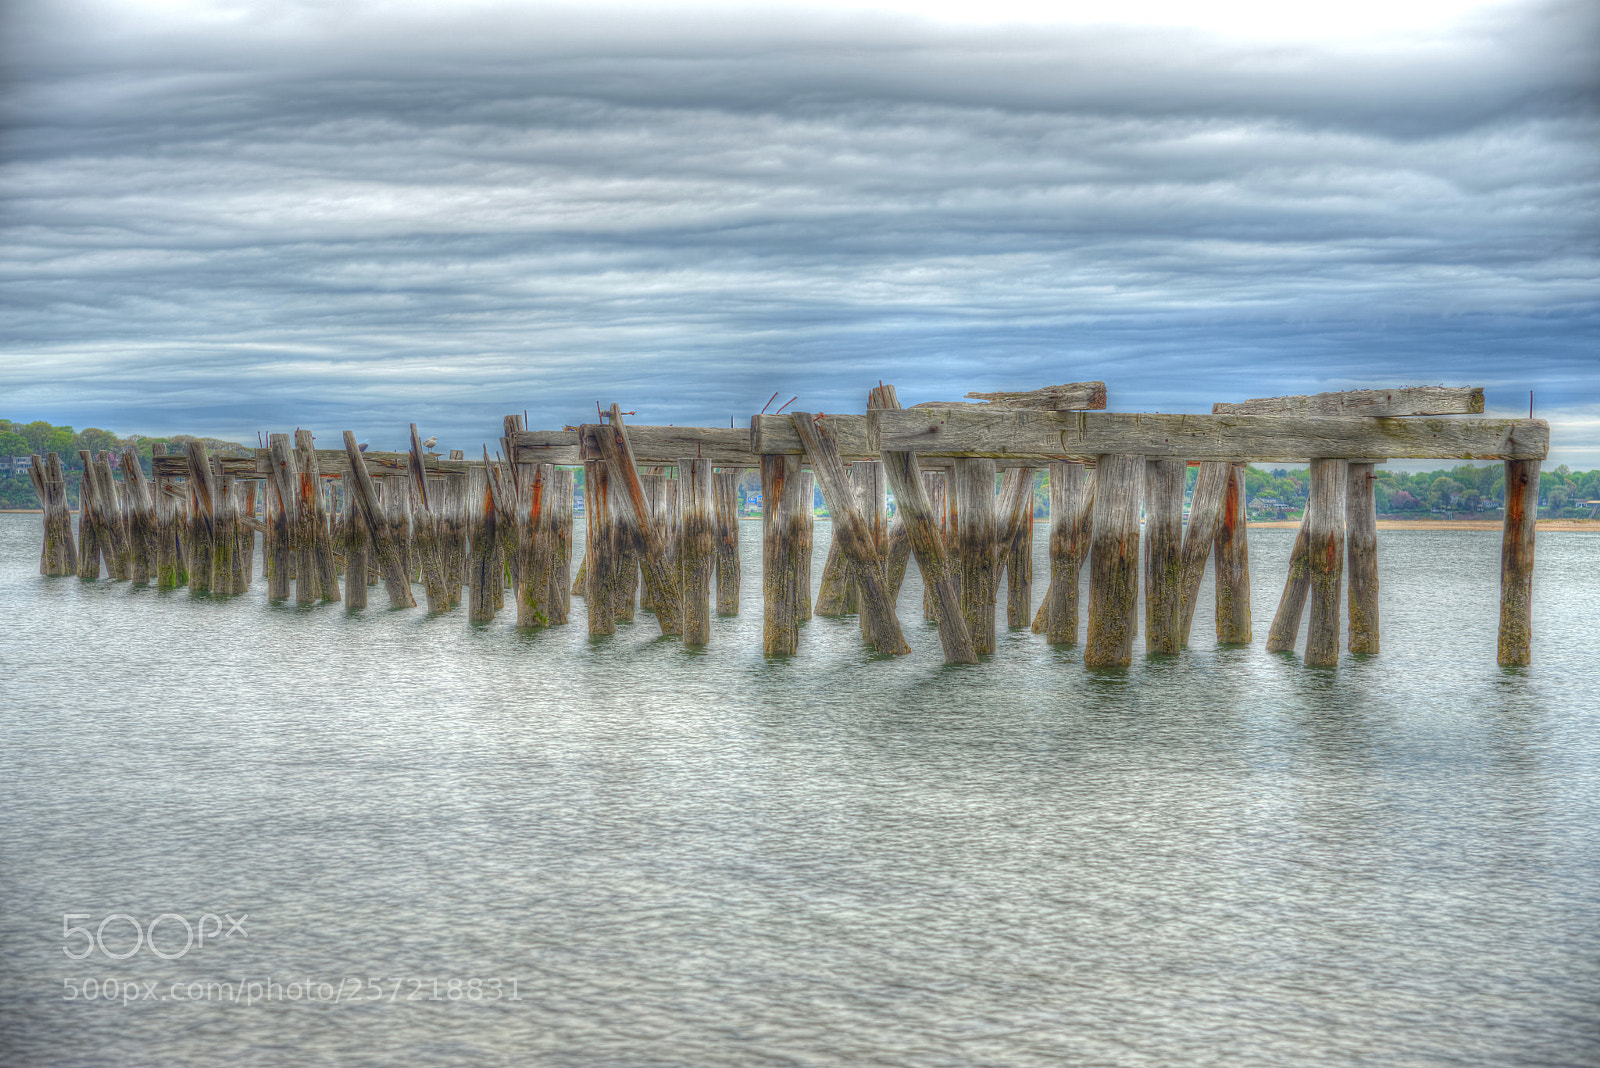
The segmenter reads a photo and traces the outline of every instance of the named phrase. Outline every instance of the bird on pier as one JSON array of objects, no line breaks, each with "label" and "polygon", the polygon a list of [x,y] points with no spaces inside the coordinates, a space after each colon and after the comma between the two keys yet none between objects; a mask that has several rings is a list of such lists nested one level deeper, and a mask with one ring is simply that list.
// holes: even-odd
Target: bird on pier
[{"label": "bird on pier", "polygon": [[432,449],[437,443],[437,436],[430,436],[422,442],[424,448]]}]

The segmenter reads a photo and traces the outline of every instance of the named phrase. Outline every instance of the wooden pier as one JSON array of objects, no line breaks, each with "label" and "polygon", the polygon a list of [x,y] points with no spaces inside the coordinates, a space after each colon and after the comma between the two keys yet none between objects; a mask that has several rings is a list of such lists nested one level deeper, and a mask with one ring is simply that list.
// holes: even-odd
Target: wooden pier
[{"label": "wooden pier", "polygon": [[[603,637],[645,611],[662,633],[695,647],[715,640],[715,618],[739,612],[738,481],[758,471],[762,489],[763,651],[772,657],[797,654],[810,615],[858,615],[864,642],[883,655],[908,654],[896,601],[910,560],[924,576],[924,617],[936,625],[946,662],[973,662],[996,651],[998,589],[1005,585],[1010,629],[1030,626],[1053,645],[1082,643],[1087,667],[1128,666],[1142,621],[1149,655],[1175,655],[1187,645],[1208,560],[1214,568],[1216,640],[1236,645],[1252,641],[1244,470],[1250,462],[1309,462],[1311,495],[1266,647],[1293,652],[1305,615],[1304,663],[1322,668],[1338,663],[1343,618],[1352,654],[1379,653],[1377,544],[1372,483],[1376,466],[1392,459],[1499,459],[1507,467],[1499,662],[1529,663],[1537,479],[1550,442],[1543,420],[1483,418],[1483,390],[1445,387],[1358,391],[1218,404],[1205,415],[1108,412],[1105,384],[1092,381],[901,408],[892,385],[871,388],[863,413],[754,415],[746,429],[628,425],[618,404],[592,422],[539,431],[506,416],[496,458],[430,453],[412,425],[408,452],[365,452],[347,430],[338,449],[320,449],[304,429],[244,456],[213,456],[198,442],[174,456],[158,445],[148,474],[130,451],[114,469],[106,455],[84,454],[76,539],[59,456],[33,456],[32,481],[45,513],[40,572],[235,596],[253,583],[258,533],[269,600],[365,608],[369,586],[382,583],[390,609],[416,608],[416,585],[433,616],[461,608],[475,624],[496,619],[508,597],[519,627],[568,626],[573,596],[584,599],[589,633]],[[1049,472],[1049,582],[1033,608],[1033,489],[1038,468]],[[816,605],[811,604],[813,488],[820,489],[834,526]],[[574,471],[584,470],[582,540],[575,540]],[[1187,467],[1199,467],[1186,522],[1183,507]],[[1079,606],[1079,581],[1088,565],[1089,602]]]}]

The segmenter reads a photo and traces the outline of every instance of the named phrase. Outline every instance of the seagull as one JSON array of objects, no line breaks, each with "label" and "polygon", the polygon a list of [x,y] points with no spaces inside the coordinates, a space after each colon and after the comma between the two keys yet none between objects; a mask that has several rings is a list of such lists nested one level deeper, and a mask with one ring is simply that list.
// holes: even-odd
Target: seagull
[{"label": "seagull", "polygon": [[437,441],[436,436],[430,436],[422,442],[424,448],[432,449],[435,445]]},{"label": "seagull", "polygon": [[360,443],[358,446],[358,451],[364,453],[368,448],[368,443]]}]

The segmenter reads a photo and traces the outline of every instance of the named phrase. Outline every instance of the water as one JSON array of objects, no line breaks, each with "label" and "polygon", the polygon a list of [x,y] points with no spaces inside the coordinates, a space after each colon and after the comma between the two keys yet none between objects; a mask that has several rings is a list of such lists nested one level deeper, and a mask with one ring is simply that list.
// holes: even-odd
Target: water
[{"label": "water", "polygon": [[[1600,698],[1595,695],[1600,536],[1540,534],[1532,668],[1495,666],[1498,534],[1385,531],[1380,537],[1384,653],[1314,671],[1262,648],[1294,530],[1251,532],[1256,644],[1217,649],[1209,636],[1209,585],[1191,651],[1124,671],[1086,672],[1077,651],[1002,632],[999,652],[975,668],[942,666],[913,571],[901,602],[913,655],[878,659],[862,648],[854,621],[812,620],[797,659],[767,663],[760,655],[759,524],[746,526],[742,615],[718,621],[702,653],[655,635],[651,618],[592,642],[580,626],[521,634],[507,623],[470,627],[460,615],[266,605],[264,583],[231,601],[36,574],[37,516],[0,515],[0,1060],[29,1065],[1594,1065],[1600,1063]],[[110,960],[96,946],[83,961],[69,959],[114,914],[142,924],[167,913],[204,928],[204,947],[186,945],[181,921],[157,925],[162,960],[146,947]],[[106,953],[122,955],[137,943],[125,919],[101,931]]]}]

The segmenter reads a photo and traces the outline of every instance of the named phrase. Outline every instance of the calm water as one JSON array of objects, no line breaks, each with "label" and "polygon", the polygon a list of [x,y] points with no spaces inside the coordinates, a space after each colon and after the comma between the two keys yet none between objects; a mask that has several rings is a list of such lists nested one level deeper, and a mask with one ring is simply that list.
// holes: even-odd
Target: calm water
[{"label": "calm water", "polygon": [[[535,634],[411,612],[268,606],[262,582],[232,601],[36,575],[38,517],[0,515],[0,807],[0,1060],[29,1065],[1571,1065],[1600,1064],[1599,536],[1540,534],[1533,668],[1495,667],[1498,533],[1383,533],[1383,655],[1320,672],[1262,649],[1294,531],[1253,530],[1255,646],[1218,649],[1210,638],[1208,586],[1190,652],[1098,674],[1026,631],[1003,635],[997,655],[977,667],[943,668],[913,570],[901,603],[914,655],[880,660],[862,649],[854,621],[812,620],[793,661],[760,657],[759,524],[746,524],[744,614],[716,622],[711,648],[693,653],[655,635],[650,618],[596,642],[578,625]],[[157,927],[155,956],[122,915]],[[185,921],[208,937],[185,952]]]}]

